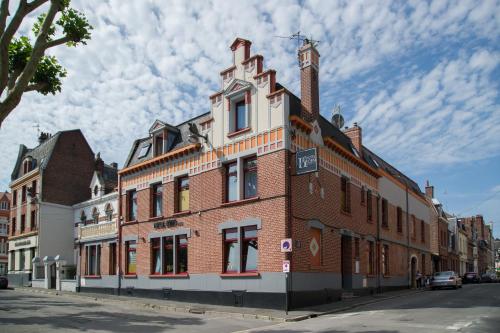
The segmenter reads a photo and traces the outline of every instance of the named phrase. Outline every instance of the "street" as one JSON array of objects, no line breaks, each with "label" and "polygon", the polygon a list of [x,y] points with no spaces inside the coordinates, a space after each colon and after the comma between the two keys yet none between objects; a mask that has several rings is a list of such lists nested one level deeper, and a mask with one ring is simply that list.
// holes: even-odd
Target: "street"
[{"label": "street", "polygon": [[500,284],[481,284],[479,285],[466,285],[460,290],[427,291],[359,307],[348,312],[322,316],[299,322],[278,323],[253,319],[237,319],[230,316],[209,316],[175,312],[167,314],[131,306],[124,302],[120,304],[101,304],[78,298],[63,297],[8,290],[0,290],[0,321],[2,333],[15,332],[146,332],[277,332],[281,333],[316,332],[326,333],[363,332],[379,333],[414,332],[497,332],[500,325]]}]

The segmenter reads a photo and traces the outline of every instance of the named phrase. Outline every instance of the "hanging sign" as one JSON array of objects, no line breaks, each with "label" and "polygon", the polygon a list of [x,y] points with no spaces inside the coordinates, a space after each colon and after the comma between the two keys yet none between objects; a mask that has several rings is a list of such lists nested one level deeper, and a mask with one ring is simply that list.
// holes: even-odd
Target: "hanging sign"
[{"label": "hanging sign", "polygon": [[318,171],[318,167],[317,148],[311,148],[309,149],[297,151],[296,156],[296,174],[299,175]]}]

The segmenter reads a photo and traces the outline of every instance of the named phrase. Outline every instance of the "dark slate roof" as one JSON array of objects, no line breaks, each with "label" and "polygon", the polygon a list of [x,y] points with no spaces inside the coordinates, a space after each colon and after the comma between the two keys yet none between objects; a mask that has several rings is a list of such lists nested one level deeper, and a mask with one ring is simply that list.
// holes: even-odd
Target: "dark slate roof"
[{"label": "dark slate roof", "polygon": [[[21,168],[22,162],[26,157],[31,156],[35,164],[35,167],[45,168],[60,136],[64,132],[71,132],[69,131],[62,131],[58,132],[36,147],[31,149],[27,148],[25,145],[21,144],[19,148],[19,152],[14,169],[11,175],[11,180],[15,180],[21,176]],[[81,131],[79,130],[70,130],[73,131]]]},{"label": "dark slate roof", "polygon": [[[147,160],[151,159],[153,156],[152,138],[150,136],[135,140],[132,146],[132,148],[126,161],[124,167],[129,167]],[[210,119],[210,112],[206,112],[189,120],[179,124],[174,127],[179,130],[170,149],[173,150],[181,148],[190,144],[188,138],[190,133],[188,124],[192,122],[199,126],[202,123]],[[150,145],[149,151],[145,157],[139,158],[142,147],[146,146]],[[171,126],[170,124],[165,123],[166,125]]]}]

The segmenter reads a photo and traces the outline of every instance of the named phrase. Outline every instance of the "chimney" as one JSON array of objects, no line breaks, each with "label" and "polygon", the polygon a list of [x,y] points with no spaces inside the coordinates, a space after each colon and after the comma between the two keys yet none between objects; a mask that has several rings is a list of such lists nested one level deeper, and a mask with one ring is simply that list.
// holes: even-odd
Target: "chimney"
[{"label": "chimney", "polygon": [[240,38],[236,38],[234,42],[232,43],[230,47],[233,52],[233,65],[237,65],[248,59],[250,56],[250,51],[251,41],[244,39]]},{"label": "chimney", "polygon": [[310,40],[305,39],[303,45],[298,51],[299,63],[301,74],[301,97],[302,111],[301,117],[310,122],[311,122],[319,118],[319,80],[318,76],[319,70],[319,59],[320,55]]},{"label": "chimney", "polygon": [[47,132],[41,132],[38,138],[39,145],[40,144],[41,144],[48,140],[50,138],[50,134]]},{"label": "chimney", "polygon": [[116,162],[112,162],[111,165],[112,168],[117,169],[118,169],[118,164]]},{"label": "chimney", "polygon": [[104,171],[104,163],[100,156],[100,152],[98,153],[97,154],[95,160],[95,171],[97,171],[101,172],[101,175]]},{"label": "chimney", "polygon": [[431,199],[434,198],[434,186],[431,186],[428,180],[426,182],[425,193],[427,197]]},{"label": "chimney", "polygon": [[352,143],[360,155],[362,154],[362,128],[358,126],[359,125],[355,122],[353,126],[353,127],[345,129],[344,132],[350,139]]}]

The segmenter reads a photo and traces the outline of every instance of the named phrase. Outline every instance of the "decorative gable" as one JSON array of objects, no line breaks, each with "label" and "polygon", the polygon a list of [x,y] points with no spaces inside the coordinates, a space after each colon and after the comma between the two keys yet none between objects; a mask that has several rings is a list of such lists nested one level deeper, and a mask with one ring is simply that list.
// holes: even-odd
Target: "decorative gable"
[{"label": "decorative gable", "polygon": [[150,134],[154,132],[156,132],[163,129],[167,126],[167,124],[159,120],[155,120],[155,121],[151,127],[150,126],[149,132]]},{"label": "decorative gable", "polygon": [[252,88],[252,84],[249,82],[243,81],[238,79],[234,79],[232,83],[224,90],[224,95],[226,95],[226,97],[230,97],[241,93]]}]

